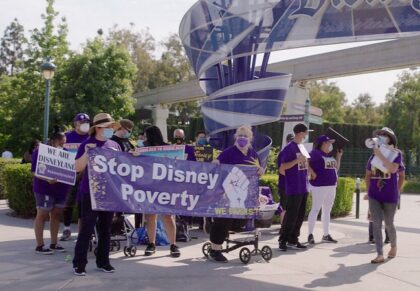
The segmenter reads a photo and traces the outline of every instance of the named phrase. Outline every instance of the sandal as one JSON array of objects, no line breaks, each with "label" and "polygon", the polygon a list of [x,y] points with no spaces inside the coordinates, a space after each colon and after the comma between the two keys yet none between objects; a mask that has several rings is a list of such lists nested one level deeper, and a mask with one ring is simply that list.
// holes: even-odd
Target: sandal
[{"label": "sandal", "polygon": [[392,259],[396,257],[397,250],[396,247],[391,247],[390,251],[388,253],[388,259]]},{"label": "sandal", "polygon": [[372,264],[378,264],[386,262],[384,261],[386,260],[382,257],[379,256],[374,259],[372,260],[371,261]]}]

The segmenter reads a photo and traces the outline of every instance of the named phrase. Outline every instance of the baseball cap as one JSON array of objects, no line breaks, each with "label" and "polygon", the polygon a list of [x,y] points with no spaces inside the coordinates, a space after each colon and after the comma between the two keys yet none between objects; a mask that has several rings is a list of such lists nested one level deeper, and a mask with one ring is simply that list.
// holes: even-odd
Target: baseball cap
[{"label": "baseball cap", "polygon": [[89,115],[85,114],[87,113],[79,113],[74,117],[73,121],[88,121],[89,123],[90,119]]},{"label": "baseball cap", "polygon": [[322,145],[321,144],[324,142],[331,141],[329,142],[334,143],[335,141],[335,139],[332,139],[326,135],[323,135],[319,136],[316,140],[316,144]]},{"label": "baseball cap", "polygon": [[305,124],[301,123],[300,123],[296,125],[295,125],[293,129],[293,132],[296,134],[303,132],[310,131],[314,131],[310,129],[308,129],[308,128]]}]

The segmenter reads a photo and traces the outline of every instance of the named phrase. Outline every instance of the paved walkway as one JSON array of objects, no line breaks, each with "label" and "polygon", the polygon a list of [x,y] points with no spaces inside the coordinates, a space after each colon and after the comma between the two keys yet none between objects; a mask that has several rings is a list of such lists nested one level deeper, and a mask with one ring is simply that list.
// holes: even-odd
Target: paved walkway
[{"label": "paved walkway", "polygon": [[[278,226],[263,230],[263,243],[273,247],[273,258],[269,264],[256,257],[247,265],[243,265],[239,260],[237,250],[227,255],[230,260],[229,264],[219,264],[207,261],[202,257],[201,248],[207,237],[196,229],[192,234],[198,238],[189,243],[180,243],[182,256],[176,259],[170,258],[168,247],[161,247],[153,257],[143,257],[144,246],[133,258],[126,258],[121,251],[112,254],[112,263],[118,272],[111,274],[106,274],[95,270],[94,256],[90,252],[86,278],[72,275],[71,262],[65,260],[66,256],[73,254],[74,242],[66,242],[62,244],[68,249],[68,253],[45,256],[35,254],[32,221],[12,217],[5,201],[0,201],[0,290],[167,290],[349,290],[420,290],[420,195],[403,195],[401,210],[396,214],[396,224],[398,228],[398,257],[378,266],[369,263],[375,256],[375,248],[367,243],[368,223],[366,219],[367,202],[362,200],[361,219],[355,219],[353,214],[347,217],[333,220],[330,233],[339,240],[338,244],[319,243],[305,251],[289,251],[285,253],[277,250],[277,238]],[[303,223],[301,240],[305,242],[307,235],[307,224]],[[318,222],[315,232],[315,238],[319,240],[321,235],[321,226]],[[389,246],[384,249],[386,255]]]}]

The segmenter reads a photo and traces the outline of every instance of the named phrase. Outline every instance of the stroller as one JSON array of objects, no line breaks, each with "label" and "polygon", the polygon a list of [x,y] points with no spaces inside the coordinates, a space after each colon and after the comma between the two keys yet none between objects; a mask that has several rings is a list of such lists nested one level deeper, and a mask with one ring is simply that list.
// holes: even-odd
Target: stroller
[{"label": "stroller", "polygon": [[[273,202],[271,192],[268,187],[260,187],[260,203],[259,212],[256,218],[252,220],[252,227],[256,227],[251,238],[244,240],[231,240],[228,235],[225,241],[226,245],[221,251],[223,253],[227,253],[240,248],[239,257],[240,261],[244,264],[248,264],[250,261],[252,256],[260,255],[268,263],[272,257],[272,250],[270,246],[264,245],[260,250],[259,245],[259,241],[261,237],[261,233],[257,227],[262,228],[267,228],[271,226],[273,216],[278,210],[279,204]],[[205,257],[208,259],[211,248],[211,242],[205,242],[202,247],[202,251]],[[250,223],[246,220],[238,220],[243,224]],[[252,250],[246,246],[253,246]]]},{"label": "stroller", "polygon": [[[125,214],[121,213],[116,213],[113,218],[111,228],[110,252],[115,251],[121,251],[121,242],[126,242],[123,250],[125,256],[135,257],[137,250],[136,246],[132,242],[132,235],[135,229]],[[95,227],[93,236],[90,242],[90,246],[89,251],[93,251],[96,257],[98,251],[97,246],[97,238],[98,236],[96,227]]]}]

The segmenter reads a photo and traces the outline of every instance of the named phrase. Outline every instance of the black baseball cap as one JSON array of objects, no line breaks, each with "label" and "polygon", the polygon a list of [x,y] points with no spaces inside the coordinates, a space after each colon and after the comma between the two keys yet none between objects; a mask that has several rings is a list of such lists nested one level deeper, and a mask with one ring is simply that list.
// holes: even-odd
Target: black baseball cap
[{"label": "black baseball cap", "polygon": [[303,132],[310,131],[314,131],[309,129],[308,128],[305,124],[301,123],[300,123],[296,125],[295,125],[293,129],[294,134],[297,134]]}]

